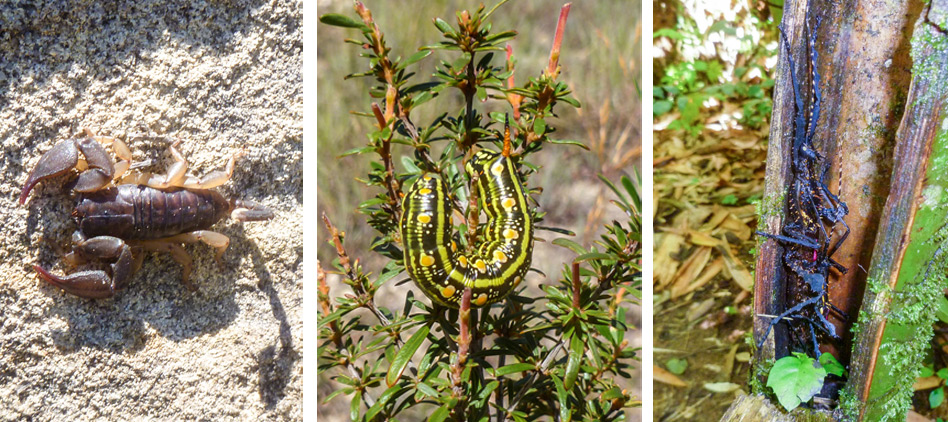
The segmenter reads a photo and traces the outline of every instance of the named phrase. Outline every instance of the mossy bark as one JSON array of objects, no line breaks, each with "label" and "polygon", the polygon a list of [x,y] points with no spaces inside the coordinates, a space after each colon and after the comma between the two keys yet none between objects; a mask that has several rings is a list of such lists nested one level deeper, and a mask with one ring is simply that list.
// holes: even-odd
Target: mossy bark
[{"label": "mossy bark", "polygon": [[917,22],[912,41],[913,79],[901,125],[898,132],[892,181],[893,187],[886,203],[869,273],[869,281],[860,312],[851,365],[851,377],[840,407],[848,420],[887,421],[904,420],[913,392],[912,387],[931,339],[937,298],[945,290],[948,265],[948,93],[945,72],[948,67],[948,37],[926,18],[931,13],[925,13]]}]

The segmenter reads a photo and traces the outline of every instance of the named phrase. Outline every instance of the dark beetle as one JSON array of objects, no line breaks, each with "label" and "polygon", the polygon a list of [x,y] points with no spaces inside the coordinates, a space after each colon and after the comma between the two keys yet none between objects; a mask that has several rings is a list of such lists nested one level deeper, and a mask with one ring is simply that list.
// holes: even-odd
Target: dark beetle
[{"label": "dark beetle", "polygon": [[[227,200],[219,193],[210,189],[226,182],[233,172],[237,155],[231,158],[225,171],[216,171],[200,178],[187,175],[187,162],[176,149],[177,142],[169,147],[175,161],[166,176],[132,170],[131,155],[125,144],[114,138],[93,136],[88,130],[84,136],[59,143],[43,156],[31,173],[18,200],[23,204],[34,186],[41,181],[76,171],[77,178],[72,189],[79,193],[78,204],[73,212],[78,228],[73,237],[73,251],[65,257],[74,266],[93,259],[111,261],[111,276],[101,270],[82,271],[63,276],[53,274],[37,265],[33,266],[43,279],[71,294],[87,298],[108,298],[127,286],[131,275],[141,266],[145,251],[168,252],[182,267],[182,281],[190,288],[191,259],[183,247],[183,243],[203,242],[217,249],[218,263],[230,242],[226,236],[207,229],[227,215],[241,221],[258,221],[272,219],[273,213],[260,205],[247,201]],[[115,163],[104,148],[110,144],[119,160]]]}]

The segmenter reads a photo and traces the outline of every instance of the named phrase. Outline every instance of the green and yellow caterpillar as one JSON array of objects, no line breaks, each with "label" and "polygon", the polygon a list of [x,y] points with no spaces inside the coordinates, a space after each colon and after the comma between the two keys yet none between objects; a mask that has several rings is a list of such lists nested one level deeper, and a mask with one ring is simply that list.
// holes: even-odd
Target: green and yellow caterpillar
[{"label": "green and yellow caterpillar", "polygon": [[406,269],[412,278],[425,294],[434,301],[448,307],[459,308],[463,290],[469,286],[472,290],[472,305],[478,307],[498,302],[523,280],[530,265],[534,240],[532,214],[528,208],[526,196],[513,160],[504,154],[482,149],[467,164],[465,169],[477,187],[480,208],[486,212],[488,219],[479,243],[467,254],[460,250],[453,239],[452,208],[445,181],[425,174],[412,187],[404,198],[402,218],[400,222]]}]

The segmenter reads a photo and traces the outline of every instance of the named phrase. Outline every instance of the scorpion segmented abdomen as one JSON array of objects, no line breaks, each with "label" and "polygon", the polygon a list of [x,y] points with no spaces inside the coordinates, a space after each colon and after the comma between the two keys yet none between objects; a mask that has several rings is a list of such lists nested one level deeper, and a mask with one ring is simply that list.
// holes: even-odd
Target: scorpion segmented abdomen
[{"label": "scorpion segmented abdomen", "polygon": [[231,208],[229,202],[221,195],[213,190],[157,189],[140,185],[120,185],[115,188],[111,188],[83,195],[75,212],[81,231],[88,237],[104,235],[114,236],[125,239],[157,239],[209,228],[228,214]]},{"label": "scorpion segmented abdomen", "polygon": [[133,205],[137,232],[135,238],[144,239],[161,238],[208,228],[227,215],[230,205],[219,193],[209,190],[187,190],[183,189],[161,190],[143,186],[129,185],[130,201]]}]

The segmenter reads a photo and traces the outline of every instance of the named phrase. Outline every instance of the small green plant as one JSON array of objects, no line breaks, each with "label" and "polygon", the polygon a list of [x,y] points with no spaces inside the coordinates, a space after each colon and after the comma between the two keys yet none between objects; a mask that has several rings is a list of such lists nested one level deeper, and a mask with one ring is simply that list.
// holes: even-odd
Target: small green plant
[{"label": "small green plant", "polygon": [[934,370],[932,365],[923,365],[919,374],[919,378],[927,378],[932,376],[936,376],[941,379],[940,384],[929,392],[929,406],[933,409],[939,407],[944,403],[945,395],[945,384],[948,379],[948,368],[940,368],[937,372]]},{"label": "small green plant", "polygon": [[[702,32],[696,23],[685,16],[680,16],[676,28],[662,28],[653,33],[653,38],[666,38],[680,47],[695,47],[704,44],[705,40],[716,37],[740,44],[738,58],[722,58],[717,51],[710,57],[687,58],[670,64],[656,71],[663,72],[659,82],[653,89],[653,113],[657,117],[676,111],[680,114],[666,127],[671,130],[680,129],[696,137],[704,128],[703,119],[707,117],[713,104],[725,103],[740,104],[741,108],[739,122],[746,127],[758,128],[767,122],[772,110],[771,90],[774,83],[763,63],[765,58],[776,56],[776,49],[763,47],[764,40],[757,40],[748,28],[776,25],[773,19],[763,20],[745,10],[735,22],[725,20],[717,21]],[[776,31],[766,30],[760,32],[770,34]]]},{"label": "small green plant", "polygon": [[680,375],[684,373],[689,365],[686,359],[673,358],[666,361],[666,368],[672,373],[676,375]]},{"label": "small green plant", "polygon": [[[583,145],[555,138],[556,128],[549,120],[564,106],[580,107],[567,85],[558,80],[561,41],[568,7],[563,8],[546,70],[521,85],[515,85],[513,48],[503,45],[518,34],[512,30],[495,30],[489,20],[501,4],[457,13],[453,24],[438,18],[433,23],[444,38],[404,59],[392,56],[381,30],[368,8],[357,1],[355,10],[360,19],[334,14],[320,16],[322,23],[359,30],[363,39],[346,41],[364,48],[370,70],[349,76],[374,78],[377,83],[368,93],[382,103],[361,114],[377,123],[366,144],[345,153],[377,156],[363,182],[380,193],[362,203],[358,209],[378,233],[371,249],[388,261],[379,275],[367,273],[345,247],[345,235],[324,215],[324,222],[336,255],[332,265],[352,292],[332,295],[321,263],[317,267],[320,304],[318,369],[343,386],[325,400],[348,396],[351,421],[415,420],[424,415],[431,421],[548,420],[601,421],[625,420],[625,408],[641,405],[616,380],[628,379],[638,351],[627,342],[626,309],[641,300],[641,200],[637,180],[623,175],[617,184],[601,177],[625,217],[611,222],[593,245],[581,245],[563,237],[551,241],[574,252],[576,256],[564,265],[561,279],[543,286],[543,297],[524,296],[525,282],[499,303],[475,310],[470,305],[470,296],[456,309],[407,294],[397,310],[378,305],[375,295],[383,284],[395,282],[405,271],[405,255],[399,224],[404,213],[402,195],[413,182],[432,175],[446,183],[448,213],[454,211],[459,248],[469,248],[484,236],[473,177],[463,170],[478,149],[500,149],[518,161],[527,201],[537,205],[542,189],[530,186],[530,176],[541,170],[528,160],[548,146]],[[411,114],[419,108],[455,103],[440,100],[453,96],[462,100],[459,109],[445,111],[427,122]],[[433,80],[415,81],[414,66],[435,55],[440,61]],[[543,213],[531,210],[535,229],[570,235],[570,231],[542,226]],[[509,144],[499,130],[509,118],[511,133]]]},{"label": "small green plant", "polygon": [[767,387],[771,388],[780,403],[787,411],[791,411],[803,403],[809,402],[813,397],[821,391],[825,378],[829,375],[835,375],[839,377],[846,377],[846,370],[830,353],[823,353],[818,361],[803,353],[793,352],[792,354],[776,361],[770,370],[767,381]]}]

